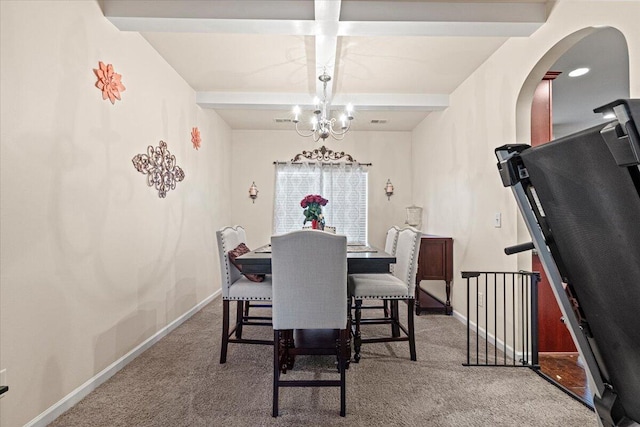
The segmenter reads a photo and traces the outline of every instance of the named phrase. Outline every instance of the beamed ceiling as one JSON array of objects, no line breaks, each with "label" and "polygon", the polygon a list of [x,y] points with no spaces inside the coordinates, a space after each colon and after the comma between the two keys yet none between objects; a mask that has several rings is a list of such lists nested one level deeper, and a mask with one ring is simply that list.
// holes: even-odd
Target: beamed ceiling
[{"label": "beamed ceiling", "polygon": [[348,101],[354,104],[356,112],[352,128],[358,130],[412,130],[429,112],[444,109],[449,105],[449,94],[510,37],[528,37],[546,21],[546,5],[544,0],[468,1],[306,0],[228,0],[136,1],[102,0],[103,13],[119,30],[139,32],[197,93],[197,102],[201,107],[215,109],[232,129],[292,129],[292,123],[279,123],[277,119],[291,119],[291,106],[298,104],[309,110],[314,96],[323,92],[318,77],[325,69],[333,78],[328,87],[332,108],[341,109]]}]

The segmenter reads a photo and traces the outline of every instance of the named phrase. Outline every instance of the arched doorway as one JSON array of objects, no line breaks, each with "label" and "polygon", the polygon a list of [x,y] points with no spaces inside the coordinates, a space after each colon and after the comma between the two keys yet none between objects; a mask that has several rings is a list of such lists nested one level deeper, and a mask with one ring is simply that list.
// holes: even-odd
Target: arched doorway
[{"label": "arched doorway", "polygon": [[[518,131],[520,138],[526,132],[532,146],[539,145],[549,141],[606,122],[601,115],[593,113],[593,109],[617,99],[629,97],[629,64],[627,44],[623,35],[616,28],[588,28],[570,35],[554,46],[541,60],[529,76],[520,94],[518,102]],[[542,280],[539,286],[539,298],[538,323],[541,373],[566,391],[588,404],[593,405],[592,398],[580,359],[571,337],[562,320],[562,314],[535,253],[531,261],[532,270],[541,272]],[[583,74],[572,76],[575,69],[583,69]]]}]

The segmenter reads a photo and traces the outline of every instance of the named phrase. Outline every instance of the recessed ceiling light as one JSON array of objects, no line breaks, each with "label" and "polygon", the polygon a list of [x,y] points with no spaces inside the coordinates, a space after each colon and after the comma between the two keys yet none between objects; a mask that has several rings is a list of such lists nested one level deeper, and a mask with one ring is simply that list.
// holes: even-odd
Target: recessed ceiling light
[{"label": "recessed ceiling light", "polygon": [[568,73],[568,76],[571,77],[576,77],[581,76],[586,74],[590,71],[589,68],[577,68]]}]

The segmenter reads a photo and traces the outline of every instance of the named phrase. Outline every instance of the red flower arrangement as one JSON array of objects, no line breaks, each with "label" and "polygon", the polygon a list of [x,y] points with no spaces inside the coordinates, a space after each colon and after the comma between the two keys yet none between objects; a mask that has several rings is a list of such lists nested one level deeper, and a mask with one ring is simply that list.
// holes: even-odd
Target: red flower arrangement
[{"label": "red flower arrangement", "polygon": [[319,195],[307,195],[301,200],[300,205],[304,209],[303,213],[305,217],[303,224],[306,224],[307,221],[312,221],[313,228],[318,228],[319,223],[321,230],[324,225],[324,218],[322,212],[322,206],[326,206],[328,200]]}]

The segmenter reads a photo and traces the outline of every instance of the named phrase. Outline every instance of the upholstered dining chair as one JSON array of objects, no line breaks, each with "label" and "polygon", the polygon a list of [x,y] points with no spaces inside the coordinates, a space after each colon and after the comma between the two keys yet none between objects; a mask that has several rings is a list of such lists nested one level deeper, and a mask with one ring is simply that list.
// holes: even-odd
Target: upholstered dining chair
[{"label": "upholstered dining chair", "polygon": [[[350,297],[354,300],[355,312],[354,353],[354,361],[358,362],[360,358],[360,351],[362,343],[369,343],[399,341],[409,341],[410,359],[416,361],[414,327],[414,300],[416,271],[421,233],[416,229],[409,227],[398,231],[396,250],[396,263],[392,273],[386,274],[357,274],[349,275],[348,286]],[[391,305],[391,315],[380,319],[362,319],[362,301],[371,299],[389,301]],[[366,323],[373,324],[384,324],[389,323],[393,326],[391,336],[384,337],[362,338],[361,325]],[[408,305],[407,310],[408,314],[406,326],[401,323],[399,317],[398,300],[405,300]],[[401,336],[400,331],[405,335]]]},{"label": "upholstered dining chair", "polygon": [[[246,232],[241,226],[233,226],[220,229],[216,233],[220,263],[221,280],[223,303],[223,317],[222,338],[220,360],[221,364],[226,362],[228,343],[258,344],[273,345],[273,340],[242,339],[243,326],[250,325],[271,326],[271,317],[249,316],[247,307],[250,302],[270,303],[272,295],[272,285],[270,277],[258,278],[244,276],[232,262],[233,255],[238,249],[244,247],[246,251]],[[230,330],[230,301],[236,301],[237,305],[234,327]],[[235,338],[231,337],[235,334]]]},{"label": "upholstered dining chair", "polygon": [[[346,416],[346,368],[350,355],[347,285],[347,237],[313,230],[308,231],[300,230],[271,238],[272,256],[272,276],[273,290],[272,309],[274,333],[273,417],[278,417],[279,391],[280,387],[323,387],[332,386],[340,388],[340,416]],[[327,379],[301,380],[281,380],[281,374],[292,368],[295,356],[302,355],[336,355],[338,362],[339,380]]]}]

